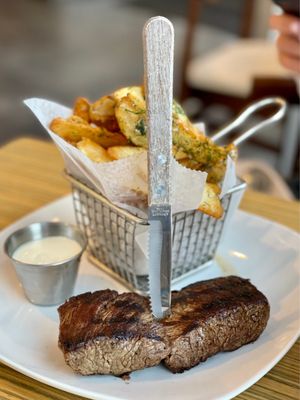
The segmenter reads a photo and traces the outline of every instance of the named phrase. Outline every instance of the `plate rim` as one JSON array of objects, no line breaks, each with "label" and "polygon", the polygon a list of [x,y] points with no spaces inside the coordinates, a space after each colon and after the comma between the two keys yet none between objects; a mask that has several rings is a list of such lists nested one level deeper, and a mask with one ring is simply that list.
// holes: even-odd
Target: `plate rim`
[{"label": "plate rim", "polygon": [[[65,392],[81,396],[88,399],[95,400],[124,400],[125,398],[116,397],[105,394],[98,393],[101,397],[95,397],[93,392],[88,391],[85,389],[76,388],[73,386],[68,384],[64,384],[51,378],[46,378],[42,375],[30,371],[23,367],[19,367],[18,364],[12,363],[7,362],[4,356],[3,358],[0,353],[0,362],[16,371],[37,381]],[[257,382],[273,368],[287,353],[296,342],[300,334],[300,326],[297,333],[293,337],[275,358],[268,364],[263,368],[254,376],[246,381],[243,385],[239,386],[236,390],[231,392],[224,396],[216,398],[215,400],[230,400],[247,390]],[[87,397],[87,393],[89,396],[91,397]]]},{"label": "plate rim", "polygon": [[[48,378],[43,375],[36,372],[32,371],[16,362],[12,361],[0,353],[0,362],[18,372],[41,383],[68,393],[91,399],[99,400],[99,394],[103,400],[123,400],[122,398],[100,393],[96,394],[86,389],[82,389],[69,384],[59,382],[59,381],[52,378]],[[232,399],[249,388],[261,379],[265,375],[283,358],[296,342],[300,334],[300,324],[297,330],[281,351],[271,361],[235,390],[233,390],[227,395],[219,397],[214,400],[228,400]],[[72,194],[67,194],[56,199],[29,213],[16,220],[3,228],[0,232],[0,237],[3,237],[7,231],[13,230],[15,226],[23,223],[27,220],[50,207],[50,210],[55,204],[65,200],[65,201],[72,200]],[[280,223],[250,212],[238,209],[237,213],[245,217],[273,225],[291,234],[296,238],[300,239],[300,233],[293,229]],[[0,253],[4,253],[2,247],[0,249]]]}]

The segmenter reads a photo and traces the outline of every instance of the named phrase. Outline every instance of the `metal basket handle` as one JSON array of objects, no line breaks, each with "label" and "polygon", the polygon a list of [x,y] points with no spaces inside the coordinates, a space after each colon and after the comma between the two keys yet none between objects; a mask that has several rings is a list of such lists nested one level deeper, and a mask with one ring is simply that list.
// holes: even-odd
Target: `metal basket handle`
[{"label": "metal basket handle", "polygon": [[279,97],[269,97],[256,102],[252,104],[243,111],[237,118],[215,134],[210,138],[215,142],[225,136],[229,133],[234,129],[242,124],[251,115],[267,106],[272,105],[276,105],[280,108],[271,116],[263,121],[254,126],[250,128],[239,136],[232,143],[237,146],[265,127],[275,122],[280,120],[285,114],[287,107],[286,101]]}]

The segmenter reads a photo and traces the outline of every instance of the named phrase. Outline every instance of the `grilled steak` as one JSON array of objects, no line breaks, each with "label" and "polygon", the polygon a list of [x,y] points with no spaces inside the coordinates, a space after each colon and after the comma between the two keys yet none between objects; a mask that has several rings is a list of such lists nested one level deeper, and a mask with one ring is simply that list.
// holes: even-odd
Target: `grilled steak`
[{"label": "grilled steak", "polygon": [[93,374],[108,374],[121,375],[136,370],[156,365],[162,361],[173,372],[181,372],[194,366],[220,351],[229,351],[234,350],[245,344],[255,341],[263,331],[268,321],[270,308],[267,299],[247,280],[234,276],[198,282],[172,293],[172,315],[160,321],[153,320],[148,299],[135,293],[125,293],[118,295],[117,291],[107,290],[88,293],[73,297],[59,308],[60,322],[59,344],[64,354],[67,364],[76,371],[84,375]]},{"label": "grilled steak", "polygon": [[118,295],[117,291],[107,290],[92,292],[73,297],[58,309],[60,317],[60,327],[59,344],[64,353],[66,363],[73,369],[83,375],[98,374],[106,374],[121,375],[131,371],[153,366],[159,364],[161,360],[167,356],[169,349],[165,338],[164,327],[152,319],[148,299],[135,293],[125,293]]},{"label": "grilled steak", "polygon": [[213,279],[189,285],[180,291],[172,293],[172,315],[161,322],[166,328],[167,336],[171,344],[170,352],[164,360],[165,365],[173,372],[181,372],[194,366],[218,352],[235,350],[245,344],[255,341],[265,329],[269,316],[270,309],[266,297],[260,292],[247,280],[233,276]]}]

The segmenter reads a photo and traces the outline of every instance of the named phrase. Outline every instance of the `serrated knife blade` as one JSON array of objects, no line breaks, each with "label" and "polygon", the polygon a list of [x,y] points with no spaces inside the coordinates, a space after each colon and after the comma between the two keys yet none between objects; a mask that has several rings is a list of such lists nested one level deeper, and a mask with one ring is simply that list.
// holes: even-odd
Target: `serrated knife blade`
[{"label": "serrated knife blade", "polygon": [[171,302],[172,241],[172,217],[171,194],[171,168],[172,146],[172,117],[174,33],[172,23],[164,17],[154,17],[147,22],[144,28],[144,45],[145,89],[147,109],[148,162],[148,199],[149,211],[148,215],[149,225],[149,281],[152,312],[155,318],[159,319],[166,315],[170,312]]}]

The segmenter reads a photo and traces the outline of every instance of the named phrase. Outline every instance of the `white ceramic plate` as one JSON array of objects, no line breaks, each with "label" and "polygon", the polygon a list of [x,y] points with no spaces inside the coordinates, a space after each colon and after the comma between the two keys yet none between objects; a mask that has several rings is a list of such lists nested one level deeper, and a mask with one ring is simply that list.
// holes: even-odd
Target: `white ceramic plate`
[{"label": "white ceramic plate", "polygon": [[[58,331],[58,315],[55,307],[40,307],[32,305],[25,299],[11,264],[3,253],[3,242],[10,232],[31,222],[58,219],[68,222],[73,222],[71,198],[66,197],[51,204],[22,219],[2,232],[0,239],[0,360],[4,363],[28,376],[63,390],[93,399],[113,400],[154,400],[158,399],[169,400],[207,400],[230,399],[246,389],[253,384],[274,366],[289,349],[295,341],[299,333],[299,235],[285,227],[240,211],[234,217],[231,229],[221,247],[217,258],[218,262],[180,283],[180,287],[192,281],[230,274],[236,274],[249,279],[269,298],[271,306],[271,316],[266,330],[256,342],[230,353],[219,354],[185,373],[174,375],[162,366],[155,367],[132,373],[129,383],[113,376],[94,376],[86,377],[75,375],[70,368],[65,365],[62,354],[57,345]],[[83,259],[81,265],[75,293],[103,289],[109,287],[122,291],[124,288]]]}]

